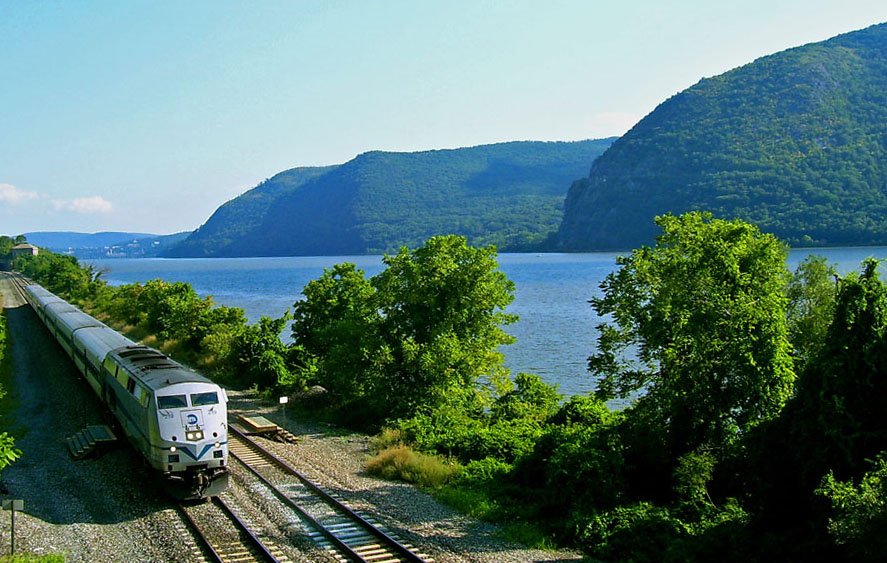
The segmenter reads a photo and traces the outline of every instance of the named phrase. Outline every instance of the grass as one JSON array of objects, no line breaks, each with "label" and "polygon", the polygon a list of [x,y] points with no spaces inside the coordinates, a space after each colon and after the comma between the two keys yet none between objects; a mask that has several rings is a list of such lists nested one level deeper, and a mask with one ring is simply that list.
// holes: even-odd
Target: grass
[{"label": "grass", "polygon": [[388,427],[383,427],[381,432],[370,439],[369,447],[373,453],[377,454],[390,447],[401,446],[405,444],[404,434],[401,430]]},{"label": "grass", "polygon": [[434,492],[434,497],[441,502],[451,507],[459,512],[480,520],[495,522],[501,513],[500,507],[483,492],[469,488],[447,485]]},{"label": "grass", "polygon": [[65,563],[66,559],[63,554],[35,555],[33,554],[18,554],[16,555],[10,555],[0,556],[0,563]]},{"label": "grass", "polygon": [[438,457],[416,452],[407,446],[401,444],[385,448],[366,462],[366,468],[370,474],[391,480],[400,480],[426,487],[437,489],[444,485],[448,479],[458,471],[457,465],[443,461]]}]

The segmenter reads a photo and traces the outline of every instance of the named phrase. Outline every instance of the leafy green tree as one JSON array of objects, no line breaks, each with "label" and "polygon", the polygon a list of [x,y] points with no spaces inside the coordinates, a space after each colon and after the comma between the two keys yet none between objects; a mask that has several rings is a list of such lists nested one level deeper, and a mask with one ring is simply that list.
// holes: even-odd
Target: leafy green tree
[{"label": "leafy green tree", "polygon": [[409,416],[422,408],[431,408],[448,403],[470,406],[477,398],[477,386],[485,381],[494,385],[500,384],[507,376],[499,346],[514,342],[501,327],[515,321],[518,317],[504,313],[504,309],[513,299],[514,284],[498,269],[495,247],[471,248],[463,236],[435,236],[413,252],[404,247],[396,256],[385,256],[386,269],[371,280],[376,292],[375,302],[381,315],[380,334],[382,345],[375,358],[381,372],[375,386],[373,399],[395,416]]},{"label": "leafy green tree", "polygon": [[338,396],[343,404],[347,404],[362,400],[368,393],[375,374],[370,359],[379,346],[379,314],[374,302],[375,290],[365,276],[353,263],[344,263],[325,270],[323,276],[308,283],[303,290],[304,299],[294,304],[292,331],[294,345],[299,346],[307,354],[315,358],[319,383]]},{"label": "leafy green tree", "polygon": [[7,257],[10,255],[12,247],[15,246],[15,242],[11,237],[3,235],[5,236],[0,236],[0,257]]},{"label": "leafy green tree", "polygon": [[827,331],[833,317],[838,285],[838,276],[833,266],[829,265],[824,257],[811,255],[800,264],[789,281],[787,289],[788,305],[787,310],[789,339],[798,360],[797,371],[800,371],[804,364],[816,356],[824,344]]},{"label": "leafy green tree", "polygon": [[75,257],[57,254],[47,251],[42,251],[37,256],[27,255],[16,257],[12,265],[14,269],[37,281],[47,289],[65,298],[70,301],[81,302],[95,298],[105,283],[99,279],[100,273],[91,266],[81,266]]},{"label": "leafy green tree", "polygon": [[527,419],[541,422],[546,420],[557,411],[562,397],[557,391],[557,387],[545,383],[537,374],[519,373],[515,379],[515,388],[497,398],[493,405],[491,415],[492,420]]},{"label": "leafy green tree", "polygon": [[825,343],[820,354],[803,373],[798,385],[797,409],[793,418],[793,444],[801,463],[801,480],[812,490],[827,471],[833,471],[837,479],[859,478],[867,466],[868,460],[887,448],[887,428],[884,424],[884,414],[887,408],[887,287],[877,274],[877,260],[865,260],[863,274],[846,276],[840,282],[833,323],[829,327]]},{"label": "leafy green tree", "polygon": [[648,412],[654,427],[664,431],[672,459],[700,448],[719,448],[733,443],[737,437],[761,421],[775,416],[791,393],[794,379],[785,318],[786,249],[777,239],[744,222],[713,219],[709,213],[692,212],[678,217],[669,214],[655,219],[663,231],[653,248],[646,246],[618,259],[619,269],[609,275],[601,285],[605,296],[591,300],[597,313],[612,320],[601,325],[597,352],[589,358],[589,369],[600,378],[596,394],[601,398],[626,397],[643,391],[637,408]]},{"label": "leafy green tree", "polygon": [[395,256],[385,256],[386,269],[369,280],[352,264],[342,264],[325,271],[322,277],[309,283],[303,291],[305,299],[294,304],[293,343],[316,358],[318,380],[341,398],[342,405],[359,405],[374,422],[412,416],[420,410],[451,404],[462,408],[477,407],[479,384],[500,385],[507,376],[498,347],[513,340],[499,327],[516,319],[502,311],[513,298],[513,285],[498,268],[495,248],[470,248],[464,237],[440,235],[414,251],[404,248]]},{"label": "leafy green tree", "polygon": [[287,391],[304,389],[306,380],[305,374],[307,366],[302,364],[298,348],[287,348],[280,339],[280,335],[291,317],[288,312],[284,316],[274,319],[263,316],[258,323],[244,326],[237,336],[232,341],[232,356],[236,359],[238,380],[249,385],[255,385],[261,389],[282,389]]}]

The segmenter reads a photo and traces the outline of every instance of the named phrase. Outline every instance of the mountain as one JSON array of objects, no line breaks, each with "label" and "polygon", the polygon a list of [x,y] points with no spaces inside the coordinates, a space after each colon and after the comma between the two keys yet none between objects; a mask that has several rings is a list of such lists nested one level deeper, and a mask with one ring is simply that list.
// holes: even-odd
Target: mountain
[{"label": "mountain", "polygon": [[437,234],[463,234],[475,245],[495,243],[503,249],[518,248],[540,242],[556,230],[563,213],[562,203],[568,187],[575,179],[586,175],[594,159],[610,146],[614,139],[569,142],[512,142],[458,149],[403,153],[374,151],[363,154],[344,164],[325,168],[299,168],[283,172],[220,207],[204,225],[166,255],[176,257],[320,255],[339,255],[393,252],[403,245],[415,247]]},{"label": "mountain", "polygon": [[80,258],[135,257],[155,257],[168,248],[184,240],[190,233],[186,232],[169,235],[159,235],[143,233],[117,232],[84,233],[70,232],[33,232],[24,234],[28,242],[42,248],[46,248],[57,253],[70,254]]},{"label": "mountain", "polygon": [[588,177],[572,185],[566,198],[564,219],[554,239],[553,249],[574,251],[621,250],[652,243],[658,230],[652,221],[655,215],[700,209],[713,212],[715,216],[744,219],[794,245],[887,245],[887,24],[883,24],[768,56],[714,78],[705,79],[661,104],[596,160]]},{"label": "mountain", "polygon": [[307,182],[333,170],[337,166],[296,168],[282,172],[263,182],[256,187],[227,202],[217,209],[207,222],[169,251],[169,255],[175,257],[198,257],[232,255],[230,249],[238,246],[241,240],[250,236],[261,227],[268,213],[280,198],[294,193]]}]

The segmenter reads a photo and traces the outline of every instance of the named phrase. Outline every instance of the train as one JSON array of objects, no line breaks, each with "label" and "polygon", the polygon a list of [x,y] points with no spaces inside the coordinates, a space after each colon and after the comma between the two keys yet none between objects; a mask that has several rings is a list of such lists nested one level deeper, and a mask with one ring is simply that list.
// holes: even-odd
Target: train
[{"label": "train", "polygon": [[151,468],[162,475],[167,489],[173,496],[183,499],[200,499],[218,495],[228,487],[228,448],[227,395],[224,388],[152,348],[136,343],[37,284],[29,283],[24,288],[27,301],[113,417],[126,437]]}]

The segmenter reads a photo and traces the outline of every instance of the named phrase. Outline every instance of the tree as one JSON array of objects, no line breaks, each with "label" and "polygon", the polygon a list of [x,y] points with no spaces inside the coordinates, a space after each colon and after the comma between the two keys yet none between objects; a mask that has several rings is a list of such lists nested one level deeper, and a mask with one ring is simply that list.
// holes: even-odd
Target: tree
[{"label": "tree", "polygon": [[777,414],[792,391],[794,376],[786,328],[784,288],[788,275],[785,265],[786,249],[774,236],[760,233],[757,228],[744,222],[713,219],[709,213],[692,212],[678,217],[669,214],[655,219],[663,231],[653,248],[645,246],[618,260],[619,268],[600,284],[605,296],[590,301],[599,316],[612,319],[601,324],[597,352],[589,358],[589,368],[599,379],[596,392],[599,398],[626,397],[643,392],[636,405],[664,435],[673,460],[693,450],[725,447],[754,425]]},{"label": "tree", "polygon": [[829,532],[838,544],[846,549],[848,559],[855,561],[882,561],[887,550],[887,537],[884,533],[884,529],[887,524],[887,452],[881,452],[872,463],[872,469],[866,472],[856,486],[852,480],[846,482],[838,481],[831,472],[824,478],[816,494],[829,500],[835,515],[829,521]]},{"label": "tree", "polygon": [[374,375],[370,361],[373,351],[378,349],[378,325],[380,318],[374,302],[375,290],[365,276],[353,263],[344,263],[325,270],[322,277],[307,284],[303,290],[304,299],[294,304],[292,331],[294,345],[299,346],[308,354],[316,358],[319,381],[345,404],[361,400],[369,393],[368,388]]},{"label": "tree", "polygon": [[787,287],[788,306],[787,311],[789,339],[793,347],[797,361],[796,371],[800,372],[804,364],[816,356],[824,344],[827,330],[833,318],[838,285],[837,273],[833,266],[829,265],[824,257],[811,255],[800,264],[794,273]]},{"label": "tree", "polygon": [[372,279],[381,320],[380,333],[382,344],[376,359],[382,370],[374,390],[376,399],[389,408],[394,416],[410,416],[423,407],[433,408],[448,403],[467,406],[476,400],[477,385],[485,381],[495,386],[506,377],[500,346],[514,341],[501,327],[517,320],[516,316],[504,313],[504,309],[513,299],[514,284],[498,269],[495,247],[478,248],[469,246],[464,236],[435,236],[413,252],[403,247],[396,256],[385,256],[386,269]]},{"label": "tree", "polygon": [[797,411],[792,420],[794,449],[798,451],[802,470],[801,480],[812,489],[827,471],[832,471],[837,479],[859,478],[868,465],[868,461],[887,448],[887,429],[884,424],[884,414],[887,407],[887,286],[878,276],[876,259],[865,260],[863,273],[848,275],[840,280],[834,316],[821,351],[815,361],[810,362],[800,378],[796,397]]},{"label": "tree", "polygon": [[305,299],[294,304],[293,343],[316,358],[319,381],[340,397],[342,404],[359,405],[374,422],[411,416],[420,410],[451,404],[462,408],[476,404],[478,383],[498,384],[506,375],[499,346],[513,341],[500,327],[517,319],[502,310],[513,298],[513,285],[498,268],[495,248],[470,248],[464,237],[440,235],[414,251],[404,248],[395,256],[384,256],[385,270],[369,280],[352,264],[342,264],[324,272],[322,277],[309,283],[303,291]]},{"label": "tree", "polygon": [[47,289],[71,301],[77,302],[95,298],[105,283],[99,279],[100,273],[91,266],[81,267],[76,257],[57,254],[47,251],[43,251],[35,256],[29,254],[16,257],[12,265],[14,269],[39,282]]},{"label": "tree", "polygon": [[15,244],[14,240],[8,236],[0,236],[0,257],[10,256],[12,247],[16,245]]}]

